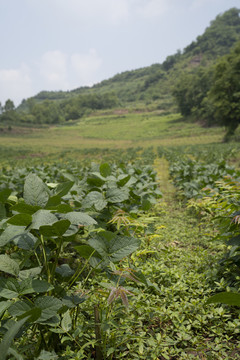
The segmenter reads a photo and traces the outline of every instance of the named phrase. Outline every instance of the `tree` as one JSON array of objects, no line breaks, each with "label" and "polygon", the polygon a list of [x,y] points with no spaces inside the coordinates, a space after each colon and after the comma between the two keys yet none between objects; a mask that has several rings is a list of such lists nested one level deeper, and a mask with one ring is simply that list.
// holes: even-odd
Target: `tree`
[{"label": "tree", "polygon": [[210,115],[206,111],[206,97],[211,85],[212,77],[212,67],[206,68],[200,66],[198,69],[193,72],[189,73],[183,73],[174,87],[172,93],[175,98],[180,111],[183,116],[190,116],[196,119],[202,118],[206,119]]},{"label": "tree", "polygon": [[4,111],[7,112],[13,111],[15,110],[15,106],[13,101],[9,99],[7,100],[6,101],[4,107]]},{"label": "tree", "polygon": [[19,119],[18,113],[15,110],[15,106],[13,101],[9,99],[7,100],[6,100],[5,104],[2,108],[1,119],[1,121],[10,123],[14,123],[18,121]]},{"label": "tree", "polygon": [[223,57],[219,60],[215,67],[213,76],[213,80],[212,85],[209,92],[209,100],[212,105],[214,109],[214,115],[217,122],[227,127],[228,130],[227,135],[232,135],[235,131],[240,123],[240,43],[239,41],[230,54]]}]

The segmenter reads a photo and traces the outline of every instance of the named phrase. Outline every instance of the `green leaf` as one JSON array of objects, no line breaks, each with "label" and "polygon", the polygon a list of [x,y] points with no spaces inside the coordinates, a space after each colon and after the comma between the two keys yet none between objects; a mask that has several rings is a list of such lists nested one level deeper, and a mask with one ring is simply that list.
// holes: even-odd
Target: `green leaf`
[{"label": "green leaf", "polygon": [[36,359],[39,360],[57,360],[58,358],[58,354],[57,356],[54,352],[50,352],[48,351],[42,350],[38,358]]},{"label": "green leaf", "polygon": [[131,177],[132,176],[128,175],[123,174],[119,176],[118,179],[117,184],[121,187],[122,187],[127,184]]},{"label": "green leaf", "polygon": [[9,197],[12,191],[13,190],[11,190],[7,188],[1,191],[0,192],[0,203],[5,203]]},{"label": "green leaf", "polygon": [[20,295],[24,295],[32,293],[40,293],[47,292],[53,289],[54,287],[46,281],[45,280],[33,279],[26,279],[20,283],[20,291],[19,289]]},{"label": "green leaf", "polygon": [[128,200],[129,196],[129,190],[125,188],[126,189],[119,189],[115,188],[113,189],[109,189],[106,194],[106,199],[107,197],[108,202],[115,203],[124,202],[122,201]]},{"label": "green leaf", "polygon": [[20,360],[24,360],[24,358],[14,349],[10,347],[8,350],[8,356],[11,355],[15,358],[13,359]]},{"label": "green leaf", "polygon": [[20,202],[12,206],[11,210],[13,211],[17,211],[19,213],[23,213],[32,215],[34,213],[40,209],[40,207],[38,206],[34,206],[27,204],[24,202]]},{"label": "green leaf", "polygon": [[4,204],[2,203],[0,203],[0,220],[6,218],[6,209]]},{"label": "green leaf", "polygon": [[50,208],[54,208],[58,206],[59,204],[60,206],[61,201],[61,197],[57,195],[53,195],[55,196],[50,197],[45,207],[49,209]]},{"label": "green leaf", "polygon": [[32,224],[30,225],[30,229],[35,229],[39,230],[40,227],[46,225],[53,224],[53,223],[58,221],[57,217],[48,210],[38,210],[32,217]]},{"label": "green leaf", "polygon": [[81,257],[86,258],[84,259],[88,259],[91,256],[93,252],[96,252],[91,246],[87,245],[82,245],[78,246],[75,246],[75,248]]},{"label": "green leaf", "polygon": [[106,182],[106,178],[103,177],[100,173],[94,172],[90,174],[87,179],[87,183],[93,186],[100,187]]},{"label": "green leaf", "polygon": [[24,314],[30,310],[32,310],[34,306],[28,301],[26,300],[21,300],[14,303],[14,304],[9,307],[8,311],[11,316],[16,317],[22,316]]},{"label": "green leaf", "polygon": [[41,272],[42,270],[42,266],[37,267],[24,270],[22,270],[20,271],[18,276],[20,280],[24,280],[30,278],[34,278],[38,276]]},{"label": "green leaf", "polygon": [[29,214],[17,214],[8,219],[7,223],[18,226],[28,226],[32,221],[32,216]]},{"label": "green leaf", "polygon": [[72,223],[70,224],[81,226],[88,226],[93,225],[98,223],[93,219],[93,218],[86,214],[81,212],[70,212],[66,214],[62,214],[62,217],[65,219],[69,220]]},{"label": "green leaf", "polygon": [[0,271],[2,271],[9,274],[16,276],[18,275],[19,271],[19,267],[18,263],[13,260],[7,255],[0,255]]},{"label": "green leaf", "polygon": [[73,275],[74,274],[74,270],[72,270],[68,264],[62,264],[62,265],[56,268],[56,273],[57,273],[63,277],[68,277]]},{"label": "green leaf", "polygon": [[54,297],[50,296],[41,296],[43,297],[38,297],[35,303],[35,306],[40,308],[42,311],[41,317],[38,320],[38,322],[43,323],[52,318],[56,316],[58,311],[62,306],[62,301]]},{"label": "green leaf", "polygon": [[72,326],[72,320],[70,315],[70,311],[68,309],[68,312],[67,310],[63,316],[61,323],[61,326],[65,332],[67,332],[71,330]]},{"label": "green leaf", "polygon": [[61,204],[59,205],[54,209],[59,213],[65,213],[72,212],[72,207],[69,205],[65,204]]},{"label": "green leaf", "polygon": [[90,191],[92,192],[88,193],[84,200],[82,204],[84,208],[91,208],[93,205],[97,211],[101,211],[103,209],[107,206],[107,201],[104,199],[103,194],[97,191]]},{"label": "green leaf", "polygon": [[18,281],[16,279],[12,278],[7,279],[1,278],[0,281],[0,297],[7,298],[5,299],[10,299],[17,298],[19,294],[19,290],[20,288]]},{"label": "green leaf", "polygon": [[240,235],[236,236],[232,238],[228,241],[228,245],[235,246],[240,246]]},{"label": "green leaf", "polygon": [[33,174],[29,174],[26,178],[24,186],[24,199],[26,203],[30,205],[35,206],[45,207],[48,201],[49,197],[49,191],[46,185],[37,175]]},{"label": "green leaf", "polygon": [[4,246],[12,240],[18,235],[24,232],[25,227],[23,226],[17,226],[9,225],[3,232],[0,237],[0,247],[2,247]]},{"label": "green leaf", "polygon": [[66,195],[70,190],[74,184],[74,182],[73,181],[69,181],[67,182],[66,182],[58,184],[58,185],[55,190],[54,193],[60,197],[62,197]]},{"label": "green leaf", "polygon": [[64,296],[63,300],[63,304],[69,308],[73,308],[80,304],[81,303],[83,303],[87,298],[86,296],[82,294],[74,295],[73,294],[69,296]]},{"label": "green leaf", "polygon": [[27,317],[20,320],[13,325],[11,327],[5,334],[0,345],[0,348],[1,360],[6,360],[8,352],[8,350],[14,338],[17,334],[23,325],[27,322],[29,318]]},{"label": "green leaf", "polygon": [[112,171],[111,172],[111,168],[109,164],[107,163],[103,163],[105,164],[101,164],[100,167],[100,173],[103,177],[107,178],[106,177],[110,176]]},{"label": "green leaf", "polygon": [[240,293],[226,292],[222,292],[212,296],[207,300],[206,304],[217,303],[222,303],[227,305],[240,306]]},{"label": "green leaf", "polygon": [[12,302],[10,301],[1,301],[0,304],[0,319],[4,313],[12,304]]},{"label": "green leaf", "polygon": [[39,228],[40,233],[45,236],[55,237],[58,236],[62,236],[68,229],[71,223],[69,220],[64,219],[56,222],[51,225],[44,225]]},{"label": "green leaf", "polygon": [[94,239],[90,239],[88,242],[90,246],[96,250],[104,259],[108,258],[108,260],[114,263],[119,261],[133,252],[140,246],[140,240],[135,238],[114,235],[109,241],[108,235],[102,233],[101,235]]},{"label": "green leaf", "polygon": [[13,239],[14,243],[20,248],[24,250],[30,250],[28,251],[34,250],[37,239],[29,232],[25,232],[15,236]]}]

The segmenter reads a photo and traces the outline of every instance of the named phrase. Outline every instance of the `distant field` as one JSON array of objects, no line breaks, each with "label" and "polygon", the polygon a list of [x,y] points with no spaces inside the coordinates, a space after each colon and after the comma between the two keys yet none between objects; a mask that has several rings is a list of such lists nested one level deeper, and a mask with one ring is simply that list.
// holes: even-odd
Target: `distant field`
[{"label": "distant field", "polygon": [[153,113],[127,114],[120,115],[110,114],[106,115],[90,116],[85,118],[71,126],[61,126],[39,129],[28,129],[27,131],[19,129],[14,129],[1,135],[0,142],[2,146],[30,148],[37,151],[59,151],[59,148],[64,149],[70,149],[100,147],[98,148],[111,147],[142,146],[146,146],[206,143],[213,143],[221,141],[224,134],[224,129],[220,128],[205,128],[193,123],[185,122],[179,114],[162,115],[162,114]]},{"label": "distant field", "polygon": [[221,146],[224,135],[224,128],[217,127],[207,128],[195,123],[186,122],[179,114],[165,114],[159,111],[146,112],[129,112],[125,109],[111,112],[100,112],[82,119],[79,122],[71,123],[67,126],[55,126],[39,128],[38,129],[29,127],[26,128],[16,127],[1,129],[0,136],[0,163],[3,165],[20,165],[23,163],[47,162],[51,160],[56,161],[70,159],[84,160],[82,159],[98,160],[105,156],[111,158],[113,155],[113,149],[119,153],[123,151],[127,153],[129,148],[147,148],[152,147],[156,149],[159,146],[176,146],[210,144],[218,144]]}]

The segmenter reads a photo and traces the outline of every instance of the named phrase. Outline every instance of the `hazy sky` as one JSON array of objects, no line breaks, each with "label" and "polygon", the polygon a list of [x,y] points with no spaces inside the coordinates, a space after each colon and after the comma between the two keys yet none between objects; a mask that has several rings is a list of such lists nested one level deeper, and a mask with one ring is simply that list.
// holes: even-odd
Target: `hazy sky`
[{"label": "hazy sky", "polygon": [[18,105],[22,99],[32,96],[43,90],[71,90],[77,87],[94,84],[123,71],[135,69],[157,63],[162,63],[166,57],[185,47],[203,33],[205,29],[217,15],[233,7],[240,8],[240,0],[0,0],[0,9],[1,19],[0,23],[1,45],[0,70],[0,100],[3,104],[9,97]]}]

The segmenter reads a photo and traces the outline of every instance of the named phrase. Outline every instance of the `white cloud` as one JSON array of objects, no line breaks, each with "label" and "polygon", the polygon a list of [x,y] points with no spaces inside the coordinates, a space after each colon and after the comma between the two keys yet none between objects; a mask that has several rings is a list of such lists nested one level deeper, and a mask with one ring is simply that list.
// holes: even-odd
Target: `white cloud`
[{"label": "white cloud", "polygon": [[18,105],[22,99],[28,97],[32,95],[32,82],[30,76],[30,71],[28,67],[23,63],[19,68],[13,69],[0,69],[0,99],[3,104],[9,98],[14,101],[15,105]]},{"label": "white cloud", "polygon": [[54,90],[63,89],[63,90],[68,88],[67,75],[67,55],[59,50],[49,51],[44,53],[38,65],[46,87],[46,89],[52,88],[50,89]]},{"label": "white cloud", "polygon": [[77,86],[86,85],[92,85],[96,76],[97,71],[98,71],[101,66],[102,62],[101,58],[97,55],[97,53],[95,49],[90,49],[88,53],[85,54],[77,53],[71,55],[71,63],[72,69],[77,78],[78,84]]}]

